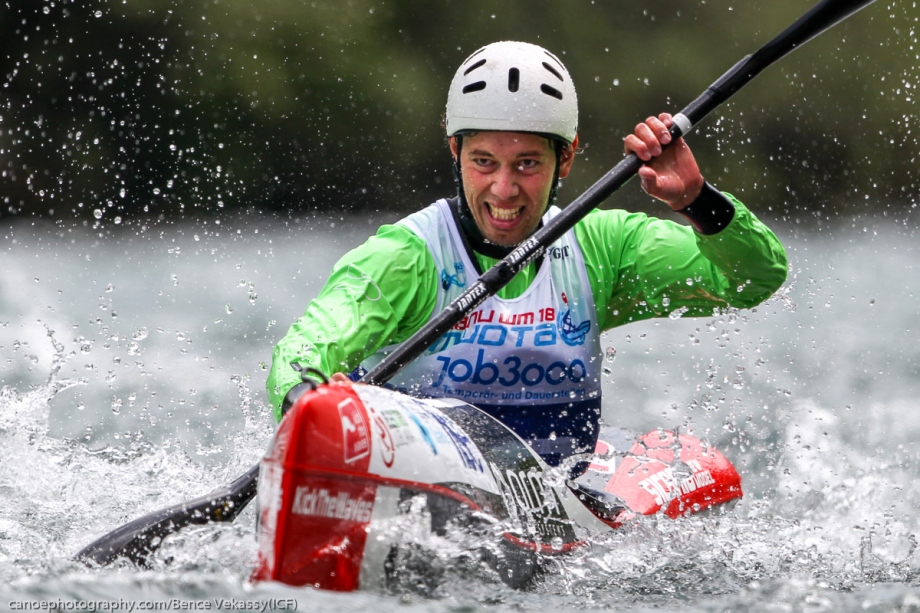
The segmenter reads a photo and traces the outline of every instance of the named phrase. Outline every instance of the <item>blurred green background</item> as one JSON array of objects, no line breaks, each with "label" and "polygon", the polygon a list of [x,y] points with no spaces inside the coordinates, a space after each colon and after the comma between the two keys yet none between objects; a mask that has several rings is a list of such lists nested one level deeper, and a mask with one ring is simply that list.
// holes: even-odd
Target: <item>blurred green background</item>
[{"label": "blurred green background", "polygon": [[[571,200],[621,158],[622,137],[647,114],[681,109],[737,61],[780,32],[815,3],[810,0],[511,1],[491,0],[173,0],[7,0],[0,9],[2,97],[0,101],[0,217],[40,217],[59,222],[132,223],[140,220],[205,218],[226,212],[294,216],[317,211],[384,212],[413,210],[455,190],[441,124],[448,84],[457,65],[481,45],[504,38],[539,43],[562,57],[575,79],[581,106],[580,133],[584,150],[561,194],[561,203]],[[706,177],[766,215],[800,224],[871,212],[910,219],[918,197],[918,15],[917,2],[879,0],[763,73],[702,124],[690,141]],[[634,183],[604,205],[643,209],[651,204]]]}]

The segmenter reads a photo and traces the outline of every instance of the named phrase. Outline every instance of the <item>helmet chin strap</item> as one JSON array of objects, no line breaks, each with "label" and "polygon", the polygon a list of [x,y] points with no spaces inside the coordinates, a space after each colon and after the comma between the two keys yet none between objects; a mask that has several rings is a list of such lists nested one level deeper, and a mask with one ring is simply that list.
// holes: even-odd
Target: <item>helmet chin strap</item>
[{"label": "helmet chin strap", "polygon": [[[453,169],[455,182],[457,187],[461,210],[465,215],[472,219],[469,203],[466,198],[462,179],[461,158],[462,146],[464,138],[463,134],[454,134],[457,146],[457,155],[454,160]],[[548,198],[548,203],[547,208],[556,202],[558,189],[560,181],[559,176],[562,153],[566,145],[563,141],[551,137],[547,137],[553,146],[555,157],[555,166],[553,179],[551,189]],[[533,230],[535,231],[542,226],[542,222]],[[488,239],[482,236],[482,240],[488,243]]]}]

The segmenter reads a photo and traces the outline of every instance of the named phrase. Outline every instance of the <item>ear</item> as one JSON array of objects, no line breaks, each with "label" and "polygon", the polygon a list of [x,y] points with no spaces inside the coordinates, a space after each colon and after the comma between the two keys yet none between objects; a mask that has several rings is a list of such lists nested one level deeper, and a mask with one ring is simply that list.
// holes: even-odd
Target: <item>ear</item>
[{"label": "ear", "polygon": [[457,161],[459,153],[458,150],[456,137],[452,136],[449,139],[449,145],[452,156],[455,161]]},{"label": "ear", "polygon": [[562,179],[566,177],[569,173],[573,164],[578,145],[578,136],[576,135],[571,145],[562,151],[559,167],[559,178]]}]

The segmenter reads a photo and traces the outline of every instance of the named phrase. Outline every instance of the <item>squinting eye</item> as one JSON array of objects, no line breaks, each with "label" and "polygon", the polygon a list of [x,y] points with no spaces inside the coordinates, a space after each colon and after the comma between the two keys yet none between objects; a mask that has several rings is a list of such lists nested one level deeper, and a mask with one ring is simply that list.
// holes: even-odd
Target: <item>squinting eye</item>
[{"label": "squinting eye", "polygon": [[536,168],[538,164],[538,160],[521,160],[518,165],[521,170],[527,170]]}]

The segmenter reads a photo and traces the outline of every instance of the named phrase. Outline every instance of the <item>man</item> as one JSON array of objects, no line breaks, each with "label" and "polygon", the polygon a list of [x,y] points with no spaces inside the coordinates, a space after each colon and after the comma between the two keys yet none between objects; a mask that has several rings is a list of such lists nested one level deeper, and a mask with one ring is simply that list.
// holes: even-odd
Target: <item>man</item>
[{"label": "man", "polygon": [[[786,255],[776,236],[741,203],[706,184],[685,141],[669,142],[670,115],[647,118],[625,140],[625,149],[647,163],[638,171],[645,191],[683,215],[693,227],[620,210],[593,211],[510,282],[389,382],[398,389],[417,396],[456,397],[469,401],[515,430],[552,466],[595,447],[601,408],[601,331],[618,325],[677,312],[690,316],[712,315],[714,307],[752,307],[770,296],[786,280]],[[498,42],[480,49],[462,64],[451,83],[446,110],[446,129],[459,183],[459,197],[439,201],[393,225],[387,225],[337,263],[325,287],[276,347],[266,390],[279,418],[286,393],[301,380],[291,362],[330,373],[359,373],[380,361],[390,347],[400,344],[460,294],[477,277],[558,212],[552,205],[558,182],[570,173],[577,148],[577,100],[571,78],[560,60],[539,46],[516,42]]]}]

